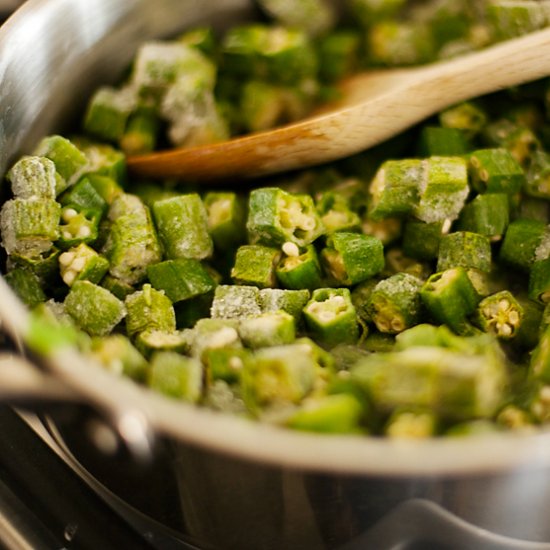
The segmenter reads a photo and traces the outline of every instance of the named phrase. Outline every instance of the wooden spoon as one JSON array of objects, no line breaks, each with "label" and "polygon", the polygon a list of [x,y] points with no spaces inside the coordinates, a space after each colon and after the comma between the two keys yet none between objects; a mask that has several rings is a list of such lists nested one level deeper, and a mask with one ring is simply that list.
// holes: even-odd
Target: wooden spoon
[{"label": "wooden spoon", "polygon": [[255,177],[319,164],[346,157],[375,145],[449,106],[464,100],[550,75],[550,28],[497,44],[479,52],[467,54],[461,57],[414,68],[373,71],[358,74],[341,83],[341,99],[324,107],[302,121],[267,131],[252,134],[211,145],[163,151],[129,158],[128,166],[133,175],[162,178],[175,177],[195,181],[218,180]]}]

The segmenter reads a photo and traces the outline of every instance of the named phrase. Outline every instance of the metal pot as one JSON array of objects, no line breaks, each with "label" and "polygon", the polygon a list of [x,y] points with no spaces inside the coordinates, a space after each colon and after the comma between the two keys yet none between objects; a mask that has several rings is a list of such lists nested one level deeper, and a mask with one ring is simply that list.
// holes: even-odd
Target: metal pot
[{"label": "metal pot", "polygon": [[[426,548],[550,548],[550,435],[547,430],[528,435],[513,434],[408,442],[346,436],[324,436],[296,433],[202,410],[164,398],[123,379],[119,379],[81,358],[75,350],[65,348],[39,360],[41,369],[29,365],[29,360],[5,353],[0,360],[0,391],[6,399],[25,394],[83,403],[108,419],[115,433],[131,451],[128,461],[114,453],[117,447],[105,426],[92,432],[102,452],[92,451],[75,416],[55,420],[55,428],[66,447],[104,485],[132,506],[201,548],[223,549]],[[253,2],[241,0],[29,0],[0,30],[0,176],[17,156],[32,149],[42,135],[67,129],[95,85],[116,80],[142,40],[169,35],[187,26],[209,22],[221,27],[253,16]],[[28,327],[28,314],[0,276],[0,323],[13,340],[23,343]],[[134,457],[147,459],[138,464]]]}]

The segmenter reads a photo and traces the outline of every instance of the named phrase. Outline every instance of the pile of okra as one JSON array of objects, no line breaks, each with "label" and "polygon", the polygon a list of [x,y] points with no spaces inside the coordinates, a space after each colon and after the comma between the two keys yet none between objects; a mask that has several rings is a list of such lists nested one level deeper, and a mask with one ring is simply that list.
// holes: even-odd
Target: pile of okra
[{"label": "pile of okra", "polygon": [[207,27],[189,30],[174,39],[146,43],[139,49],[124,83],[101,87],[91,95],[80,129],[72,136],[49,135],[10,167],[4,188],[11,194],[0,209],[4,279],[32,311],[28,345],[48,353],[57,342],[72,342],[92,361],[170,398],[299,430],[398,437],[425,437],[536,429],[550,420],[550,81],[539,81],[453,106],[381,146],[333,164],[254,182],[254,186],[204,189],[185,181],[135,181],[127,176],[125,156],[170,145],[195,145],[268,128],[304,116],[316,103],[335,96],[335,82],[361,67],[425,63],[472,50],[546,26],[550,21],[550,2],[497,0],[349,0],[342,16],[321,0],[257,0],[264,19],[217,33]]}]

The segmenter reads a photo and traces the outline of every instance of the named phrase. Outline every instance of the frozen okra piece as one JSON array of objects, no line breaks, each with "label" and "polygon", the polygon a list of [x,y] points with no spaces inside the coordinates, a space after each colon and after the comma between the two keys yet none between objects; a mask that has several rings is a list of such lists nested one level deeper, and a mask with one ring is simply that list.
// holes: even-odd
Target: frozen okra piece
[{"label": "frozen okra piece", "polygon": [[202,359],[207,350],[225,348],[238,349],[242,348],[242,343],[238,331],[239,321],[235,319],[203,318],[197,322],[192,330],[190,351],[192,356]]},{"label": "frozen okra piece", "polygon": [[108,216],[110,222],[108,235],[102,251],[110,264],[110,275],[130,285],[138,283],[145,279],[147,266],[161,261],[161,249],[151,215],[149,210],[138,197],[128,194],[122,194],[115,199],[111,205]]},{"label": "frozen okra piece", "polygon": [[316,201],[316,205],[327,234],[331,234],[337,231],[355,232],[361,230],[361,219],[358,214],[351,209],[348,199],[337,192],[329,191],[322,194]]},{"label": "frozen okra piece", "polygon": [[467,166],[466,161],[460,157],[432,157],[424,161],[425,165],[424,177],[420,181],[418,192],[419,199],[413,210],[414,215],[419,219],[427,223],[449,220],[453,221],[457,218],[464,204],[469,193]]},{"label": "frozen okra piece", "polygon": [[254,349],[265,347],[290,344],[296,339],[296,323],[293,316],[283,311],[276,311],[263,313],[256,317],[249,317],[240,321],[238,330],[240,338],[245,346]]},{"label": "frozen okra piece", "polygon": [[210,58],[214,55],[216,48],[216,42],[217,38],[213,29],[209,26],[198,26],[185,31],[177,37],[177,41],[184,44],[189,47],[195,48]]},{"label": "frozen okra piece", "polygon": [[34,151],[34,155],[46,157],[53,161],[55,165],[57,173],[62,177],[57,179],[57,194],[74,184],[88,167],[88,160],[84,152],[67,138],[57,135],[52,135],[43,138]]},{"label": "frozen okra piece", "polygon": [[544,259],[533,261],[529,275],[529,283],[528,290],[530,299],[543,304],[550,302],[550,258],[546,258]]},{"label": "frozen okra piece", "polygon": [[14,164],[7,174],[7,179],[11,182],[11,187],[14,197],[24,199],[38,198],[55,199],[57,192],[57,184],[55,163],[46,157],[34,156],[24,156]]},{"label": "frozen okra piece", "polygon": [[341,434],[352,433],[362,433],[366,431],[361,422],[365,412],[363,405],[359,399],[350,393],[341,393],[323,396],[306,398],[298,409],[286,420],[285,425],[291,429],[321,433],[337,433]]},{"label": "frozen okra piece", "polygon": [[165,254],[168,259],[189,258],[200,260],[211,256],[213,249],[212,241],[208,232],[207,212],[199,194],[191,193],[153,202],[152,210],[160,239],[164,245]]},{"label": "frozen okra piece", "polygon": [[108,204],[96,186],[97,179],[103,177],[99,176],[85,175],[78,182],[58,197],[58,201],[64,206],[72,206],[76,211],[89,210],[96,211],[102,214],[106,212],[108,208]]},{"label": "frozen okra piece", "polygon": [[356,310],[352,302],[349,289],[345,288],[332,289],[328,288],[321,288],[313,291],[312,298],[305,307],[303,311],[304,318],[309,331],[315,340],[328,347],[332,347],[340,343],[356,343],[359,336],[359,328]]},{"label": "frozen okra piece", "polygon": [[325,232],[325,229],[315,207],[313,200],[309,195],[292,194],[278,188],[261,188],[251,191],[249,199],[249,210],[247,222],[247,228],[249,236],[251,242],[271,246],[279,246],[287,242],[292,242],[300,246],[305,246],[311,243]]},{"label": "frozen okra piece", "polygon": [[276,276],[280,284],[287,289],[307,289],[311,290],[321,286],[322,276],[321,266],[318,257],[316,249],[314,245],[308,245],[301,250],[295,243],[288,242],[283,244],[282,248],[283,256],[276,268]]},{"label": "frozen okra piece", "polygon": [[251,414],[261,417],[270,410],[292,410],[292,406],[300,403],[313,389],[316,375],[317,363],[311,355],[303,353],[301,344],[290,344],[290,345],[262,348],[255,353],[252,361],[245,363],[245,367],[241,375],[241,385],[245,403]]},{"label": "frozen okra piece", "polygon": [[215,246],[219,250],[235,247],[246,240],[246,221],[245,206],[241,197],[235,193],[231,192],[208,192],[204,198],[204,203],[207,213],[208,229]]},{"label": "frozen okra piece", "polygon": [[189,329],[171,331],[152,329],[138,333],[135,339],[135,346],[145,357],[149,358],[154,353],[158,351],[171,351],[185,354],[190,351],[191,341],[191,330]]},{"label": "frozen okra piece", "polygon": [[[102,143],[94,143],[84,142],[78,146],[86,156],[88,163],[85,173],[89,177],[96,189],[108,204],[111,204],[116,197],[123,192],[122,187],[126,180],[127,175],[126,158],[123,152],[110,145]],[[103,177],[112,181],[102,180],[98,177]]]},{"label": "frozen okra piece", "polygon": [[379,220],[373,220],[366,216],[362,221],[361,228],[363,233],[377,238],[386,246],[398,240],[402,236],[403,228],[403,221],[401,218],[395,217],[384,218]]},{"label": "frozen okra piece", "polygon": [[508,291],[504,290],[488,296],[479,302],[477,309],[473,317],[473,323],[485,332],[489,332],[493,334],[498,338],[508,340],[515,337],[523,321],[524,313],[523,308],[516,298]]},{"label": "frozen okra piece", "polygon": [[36,256],[28,257],[16,253],[8,256],[6,263],[6,270],[9,271],[20,268],[28,271],[34,274],[45,287],[51,287],[58,282],[59,270],[59,265],[58,261],[61,251],[54,245],[51,249]]},{"label": "frozen okra piece", "polygon": [[99,283],[109,268],[109,262],[102,256],[93,249],[82,242],[81,244],[62,253],[59,257],[59,268],[62,279],[68,286],[72,286],[77,280],[87,280],[93,283]]},{"label": "frozen okra piece", "polygon": [[389,160],[383,163],[376,173],[370,185],[370,192],[369,215],[373,219],[404,216],[410,214],[418,203],[420,186],[425,177],[425,163],[417,159],[404,159],[402,160]]},{"label": "frozen okra piece", "polygon": [[108,142],[117,143],[124,134],[129,116],[136,107],[136,103],[135,91],[130,87],[119,89],[106,86],[99,88],[93,95],[88,104],[84,119],[83,126],[86,133],[100,139]]},{"label": "frozen okra piece", "polygon": [[127,337],[121,334],[114,334],[106,336],[92,338],[89,353],[91,357],[97,360],[108,370],[116,374],[127,376],[133,379],[141,382],[145,381],[148,365],[146,359],[136,348]]},{"label": "frozen okra piece", "polygon": [[123,133],[118,139],[121,150],[127,155],[137,155],[151,152],[156,148],[160,127],[160,120],[158,115],[154,109],[146,108],[138,109],[129,116]]},{"label": "frozen okra piece", "polygon": [[541,381],[546,384],[550,383],[550,329],[547,325],[541,333],[537,346],[533,350],[530,356],[529,369],[529,373],[532,378]]},{"label": "frozen okra piece", "polygon": [[153,354],[150,363],[147,379],[147,385],[152,389],[172,398],[177,398],[192,403],[196,403],[201,399],[203,390],[203,369],[201,363],[196,359],[185,356],[175,352],[167,351],[160,351]]},{"label": "frozen okra piece", "polygon": [[370,294],[367,304],[367,309],[370,318],[380,332],[396,334],[418,323],[421,311],[420,292],[422,282],[417,277],[404,273],[398,273],[377,283]]},{"label": "frozen okra piece", "polygon": [[437,271],[442,271],[456,267],[464,267],[468,269],[477,269],[484,272],[489,272],[491,269],[491,247],[489,238],[487,236],[466,231],[458,231],[442,236],[440,243],[437,264]]},{"label": "frozen okra piece", "polygon": [[262,311],[260,300],[260,291],[256,286],[238,285],[220,285],[215,288],[214,299],[211,308],[211,317],[215,319],[240,319],[252,316],[259,315]]},{"label": "frozen okra piece", "polygon": [[530,165],[526,172],[526,182],[523,189],[529,196],[542,198],[546,199],[550,198],[550,153],[543,151],[535,151],[532,155]]},{"label": "frozen okra piece", "polygon": [[110,333],[122,320],[126,315],[126,309],[124,303],[104,288],[88,281],[76,281],[72,286],[70,291],[64,301],[65,309],[71,316],[79,327],[93,336],[104,336]]},{"label": "frozen okra piece", "polygon": [[374,22],[382,20],[390,19],[399,14],[402,9],[406,6],[407,0],[347,0],[351,14],[359,21],[362,26],[367,27]]},{"label": "frozen okra piece", "polygon": [[322,34],[330,30],[334,25],[336,21],[336,17],[334,6],[326,0],[299,0],[295,1],[265,0],[259,0],[258,4],[266,14],[272,18],[278,23],[285,27],[296,28],[301,29],[312,35],[317,35]]},{"label": "frozen okra piece", "polygon": [[438,156],[458,156],[465,155],[469,149],[467,138],[465,132],[458,128],[448,128],[436,126],[424,126],[421,131],[420,138],[420,154],[425,157]]},{"label": "frozen okra piece", "polygon": [[60,248],[65,249],[77,246],[82,243],[91,244],[97,240],[99,235],[99,227],[102,215],[101,210],[82,208],[76,205],[69,205],[62,207],[60,220],[58,244]]},{"label": "frozen okra piece", "polygon": [[503,148],[478,149],[469,155],[469,170],[471,182],[475,190],[481,193],[506,193],[509,195],[514,195],[520,191],[525,184],[526,178],[523,168],[507,149]]},{"label": "frozen okra piece", "polygon": [[281,257],[281,253],[279,249],[260,245],[243,245],[238,248],[236,253],[235,262],[230,274],[233,281],[238,285],[253,285],[261,288],[276,287],[276,280],[275,269]]},{"label": "frozen okra piece", "polygon": [[184,301],[200,295],[209,293],[216,287],[216,283],[209,272],[200,261],[186,258],[179,258],[175,260],[169,260],[148,266],[147,271],[148,278],[150,282],[155,289],[164,291],[167,297],[174,303]]},{"label": "frozen okra piece", "polygon": [[203,362],[206,368],[207,379],[211,383],[217,380],[223,380],[228,383],[234,383],[239,382],[246,363],[252,360],[252,351],[244,348],[213,348],[206,351],[203,356]]},{"label": "frozen okra piece", "polygon": [[515,0],[488,0],[486,8],[486,16],[495,40],[505,40],[523,35],[542,28],[547,25],[549,20],[550,8],[546,1],[525,0],[521,1]]},{"label": "frozen okra piece", "polygon": [[451,222],[443,221],[428,223],[412,219],[407,221],[404,227],[402,244],[405,255],[418,260],[432,260],[437,258],[439,250],[439,245],[442,237],[449,232]]},{"label": "frozen okra piece", "polygon": [[149,284],[144,284],[141,291],[138,291],[126,297],[125,302],[127,312],[126,321],[126,330],[129,336],[133,336],[146,330],[152,330],[175,331],[176,327],[175,314],[171,300],[167,297],[163,291],[159,291],[155,289]]},{"label": "frozen okra piece", "polygon": [[286,94],[289,92],[284,87],[260,80],[249,80],[242,88],[239,104],[239,108],[241,115],[244,128],[250,132],[258,132],[266,130],[289,121],[286,105]]},{"label": "frozen okra piece", "polygon": [[358,67],[360,58],[360,50],[362,43],[360,33],[356,31],[347,29],[345,30],[337,30],[326,35],[320,38],[318,47],[319,61],[319,74],[321,81],[330,83],[336,82],[351,74]]},{"label": "frozen okra piece", "polygon": [[390,416],[384,428],[384,434],[391,438],[399,438],[418,439],[430,437],[435,435],[437,430],[437,417],[431,410],[418,410],[396,409]]},{"label": "frozen okra piece", "polygon": [[58,228],[61,210],[60,205],[53,199],[38,198],[28,199],[15,198],[5,202],[0,211],[0,226],[3,245],[9,255],[16,254],[26,257],[37,257],[51,249],[59,234]]},{"label": "frozen okra piece", "polygon": [[486,126],[488,118],[487,114],[479,105],[474,102],[466,101],[443,110],[439,115],[439,121],[442,127],[447,128],[451,128],[460,130],[464,132],[468,138],[478,135]]},{"label": "frozen okra piece", "polygon": [[547,230],[546,223],[538,220],[524,218],[520,218],[513,221],[509,224],[505,233],[501,248],[499,257],[505,263],[519,270],[528,272],[533,264],[536,260],[536,251],[543,241]]},{"label": "frozen okra piece", "polygon": [[23,268],[16,268],[9,271],[4,275],[4,279],[14,292],[20,299],[23,303],[32,308],[46,301],[47,297],[42,287],[40,279],[32,272]]},{"label": "frozen okra piece", "polygon": [[215,68],[211,61],[197,49],[188,46],[180,42],[168,42],[152,41],[142,45],[137,54],[134,63],[134,68],[131,78],[132,85],[136,88],[140,99],[149,100],[159,103],[169,88],[183,75],[194,78],[200,77],[204,87],[212,89],[215,78]]},{"label": "frozen okra piece", "polygon": [[431,317],[438,323],[445,324],[455,332],[460,333],[467,331],[467,319],[474,312],[479,301],[478,295],[465,269],[461,267],[455,267],[433,274],[423,285],[420,291],[420,297],[424,306]]},{"label": "frozen okra piece", "polygon": [[299,290],[277,289],[268,288],[266,289],[260,289],[259,296],[261,307],[263,313],[282,311],[292,315],[297,325],[299,324],[302,318],[302,311],[310,298],[310,294],[309,290]]},{"label": "frozen okra piece", "polygon": [[477,196],[462,209],[457,227],[461,230],[486,235],[493,242],[501,239],[505,232],[509,222],[509,196],[504,193],[486,193]]},{"label": "frozen okra piece", "polygon": [[321,255],[322,263],[326,272],[338,285],[349,286],[362,282],[381,272],[385,264],[383,245],[376,237],[355,233],[337,232],[327,238],[327,247],[322,250]]},{"label": "frozen okra piece", "polygon": [[457,420],[461,419],[488,418],[494,414],[504,399],[507,380],[505,359],[500,349],[488,335],[483,348],[475,354],[471,351],[461,352],[440,347],[412,347],[401,351],[372,354],[359,362],[351,371],[352,377],[365,391],[377,409],[384,412],[391,412],[404,408],[421,408],[430,410],[443,417]]}]

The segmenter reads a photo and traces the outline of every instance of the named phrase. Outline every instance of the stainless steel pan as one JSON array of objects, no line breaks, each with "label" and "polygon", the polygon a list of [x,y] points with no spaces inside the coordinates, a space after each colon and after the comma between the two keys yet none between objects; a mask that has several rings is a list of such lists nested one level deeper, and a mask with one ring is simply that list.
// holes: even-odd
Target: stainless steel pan
[{"label": "stainless steel pan", "polygon": [[[82,402],[105,415],[135,456],[154,457],[135,475],[109,455],[109,438],[98,432],[96,440],[105,452],[92,462],[80,455],[79,428],[59,422],[58,428],[69,448],[108,486],[110,482],[105,472],[116,468],[132,487],[133,495],[128,497],[119,482],[114,490],[135,506],[203,548],[242,549],[401,548],[410,543],[453,548],[550,548],[550,432],[527,435],[502,435],[414,442],[396,442],[364,437],[322,436],[290,432],[194,408],[156,395],[125,380],[119,379],[81,358],[73,349],[64,349],[40,360],[40,369],[6,351],[0,360],[0,392],[6,399],[23,394]],[[30,0],[0,29],[0,176],[18,155],[29,151],[42,135],[67,129],[95,85],[116,80],[143,39],[169,35],[187,26],[207,21],[221,27],[252,16],[252,2],[235,0]],[[0,277],[0,321],[5,332],[24,349],[28,313]],[[143,502],[162,504],[147,507]]]}]

